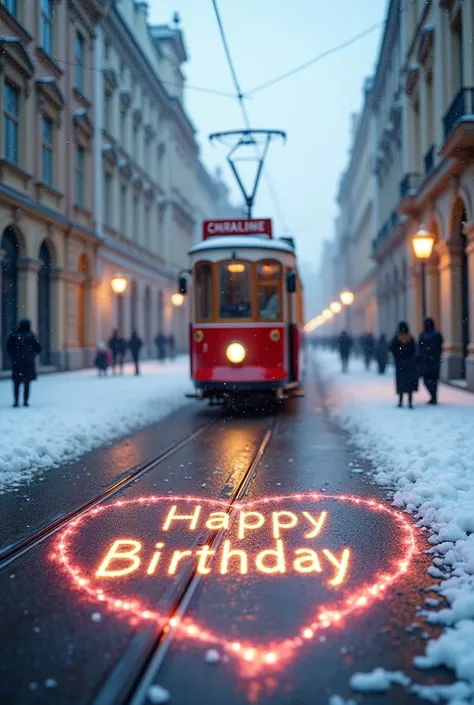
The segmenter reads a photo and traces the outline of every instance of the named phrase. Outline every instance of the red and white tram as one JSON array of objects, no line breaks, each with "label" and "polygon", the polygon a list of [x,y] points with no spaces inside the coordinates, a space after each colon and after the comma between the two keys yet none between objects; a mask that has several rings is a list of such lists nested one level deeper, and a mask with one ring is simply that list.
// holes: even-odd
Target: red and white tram
[{"label": "red and white tram", "polygon": [[[190,341],[191,375],[196,391],[196,398],[229,399],[238,394],[252,395],[265,393],[277,398],[300,385],[303,373],[304,351],[304,327],[302,289],[297,267],[295,248],[291,238],[271,239],[271,220],[239,220],[235,221],[206,221],[203,225],[204,239],[190,250],[192,283],[190,295]],[[187,293],[186,280],[180,277],[180,293]]]}]

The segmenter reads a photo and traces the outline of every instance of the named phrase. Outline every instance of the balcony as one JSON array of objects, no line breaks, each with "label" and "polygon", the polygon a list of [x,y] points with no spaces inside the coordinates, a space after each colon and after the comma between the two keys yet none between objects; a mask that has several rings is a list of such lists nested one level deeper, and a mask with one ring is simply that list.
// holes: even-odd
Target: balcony
[{"label": "balcony", "polygon": [[393,231],[398,225],[400,221],[398,213],[396,211],[392,211],[390,217],[380,229],[377,234],[375,239],[372,241],[372,245],[373,251],[377,250],[382,243],[391,235]]},{"label": "balcony", "polygon": [[474,88],[461,88],[455,97],[451,105],[447,111],[443,119],[445,143],[441,151],[442,156],[446,158],[455,157],[461,158],[474,150]]},{"label": "balcony", "polygon": [[424,157],[424,171],[426,176],[433,170],[435,162],[434,145],[432,145]]},{"label": "balcony", "polygon": [[402,200],[407,197],[415,194],[420,184],[421,176],[419,173],[406,173],[400,184],[400,199]]}]

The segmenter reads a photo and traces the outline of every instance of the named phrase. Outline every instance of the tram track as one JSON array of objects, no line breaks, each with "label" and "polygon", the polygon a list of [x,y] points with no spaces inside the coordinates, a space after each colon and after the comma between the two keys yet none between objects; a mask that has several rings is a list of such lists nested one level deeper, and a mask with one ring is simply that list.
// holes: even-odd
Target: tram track
[{"label": "tram track", "polygon": [[[184,616],[198,588],[204,579],[195,569],[189,569],[182,580],[175,582],[175,593],[172,597],[167,611],[168,623],[160,629],[150,628],[145,632],[138,633],[96,696],[91,702],[92,705],[144,705],[148,699],[148,690],[155,680],[163,664],[174,637],[175,630],[174,621],[180,621]],[[226,512],[231,515],[237,503],[245,497],[275,431],[278,416],[275,415],[269,428],[265,429],[261,440],[251,460],[230,497],[222,491],[218,498],[224,497],[228,503]],[[224,530],[219,529],[212,531],[204,531],[196,538],[196,544],[206,544],[217,550],[224,536]]]},{"label": "tram track", "polygon": [[0,552],[0,570],[6,567],[55,534],[63,528],[72,520],[81,516],[95,506],[109,499],[141,477],[154,469],[196,439],[201,436],[209,429],[221,420],[221,415],[207,422],[183,439],[169,446],[163,451],[145,463],[128,472],[126,476],[113,483],[73,509],[54,520],[25,538]]}]

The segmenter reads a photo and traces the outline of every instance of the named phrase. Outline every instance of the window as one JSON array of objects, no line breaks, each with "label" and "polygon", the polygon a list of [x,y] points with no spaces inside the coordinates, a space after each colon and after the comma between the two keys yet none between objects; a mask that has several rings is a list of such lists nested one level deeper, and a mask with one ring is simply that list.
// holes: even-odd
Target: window
[{"label": "window", "polygon": [[111,132],[111,107],[112,97],[109,92],[104,92],[104,112],[103,116],[104,122],[104,127],[107,131]]},{"label": "window", "polygon": [[150,170],[150,141],[146,134],[145,133],[144,142],[144,165],[145,169],[149,174]]},{"label": "window", "polygon": [[251,271],[249,263],[234,261],[229,262],[222,262],[220,265],[220,318],[250,318],[252,313],[251,296]]},{"label": "window", "polygon": [[52,187],[53,177],[53,122],[47,116],[42,116],[41,130],[42,146],[42,182]]},{"label": "window", "polygon": [[18,18],[18,13],[17,0],[0,0],[0,4],[4,6],[6,9],[13,17]]},{"label": "window", "polygon": [[121,185],[120,192],[120,229],[122,234],[126,234],[127,230],[127,185]]},{"label": "window", "polygon": [[209,320],[212,316],[212,264],[208,262],[202,262],[197,264],[195,271],[196,308],[196,320]]},{"label": "window", "polygon": [[257,263],[257,285],[258,317],[265,319],[277,320],[281,318],[281,266],[279,262],[270,260]]},{"label": "window", "polygon": [[111,223],[111,207],[112,185],[112,178],[110,174],[106,174],[104,180],[104,196],[103,203],[104,209],[103,216],[104,224],[110,227]]},{"label": "window", "polygon": [[109,58],[109,44],[107,40],[105,40],[104,45],[104,57],[107,62]]},{"label": "window", "polygon": [[126,115],[126,111],[122,110],[120,114],[120,139],[122,147],[126,147],[126,130],[127,126]]},{"label": "window", "polygon": [[120,79],[123,84],[125,81],[125,65],[123,61],[122,61],[120,65]]},{"label": "window", "polygon": [[7,160],[15,164],[19,162],[18,140],[19,124],[19,116],[20,94],[17,88],[7,81],[4,82],[4,120],[3,124],[4,134],[4,155]]},{"label": "window", "polygon": [[41,41],[42,47],[47,54],[51,56],[53,49],[52,43],[53,27],[53,0],[41,0]]},{"label": "window", "polygon": [[84,93],[84,65],[85,43],[84,37],[77,31],[75,41],[75,87],[80,93]]},{"label": "window", "polygon": [[150,207],[146,205],[145,209],[144,222],[144,238],[146,246],[149,250],[150,246]]},{"label": "window", "polygon": [[85,204],[85,191],[84,187],[85,177],[85,151],[83,147],[77,145],[76,150],[76,157],[75,180],[75,195],[76,205],[83,208]]},{"label": "window", "polygon": [[135,161],[138,161],[138,129],[134,127],[133,132],[133,134],[132,155]]},{"label": "window", "polygon": [[133,237],[137,242],[139,239],[139,199],[135,196],[133,200],[133,211],[132,218],[133,220],[132,225],[133,233]]}]

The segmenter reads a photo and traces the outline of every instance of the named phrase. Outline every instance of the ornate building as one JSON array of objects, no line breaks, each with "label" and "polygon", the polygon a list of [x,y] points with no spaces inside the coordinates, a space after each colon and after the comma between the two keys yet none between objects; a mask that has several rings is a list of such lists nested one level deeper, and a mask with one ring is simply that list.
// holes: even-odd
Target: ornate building
[{"label": "ornate building", "polygon": [[[179,349],[187,345],[187,325],[185,308],[172,310],[171,300],[179,270],[187,265],[187,251],[198,233],[202,212],[210,218],[234,214],[221,179],[211,179],[200,162],[194,128],[183,106],[185,85],[181,67],[188,57],[179,25],[149,27],[146,2],[94,0],[41,0],[0,0],[0,38],[2,61],[0,104],[0,184],[1,336],[2,342],[23,315],[29,317],[42,342],[41,364],[44,368],[71,369],[91,365],[98,339],[107,339],[116,325],[128,336],[134,327],[145,340],[145,354],[154,354],[153,338],[160,331],[174,335]],[[119,271],[127,280],[127,289],[121,296],[112,292],[111,281]],[[1,369],[8,371],[9,359],[1,350]]]}]

